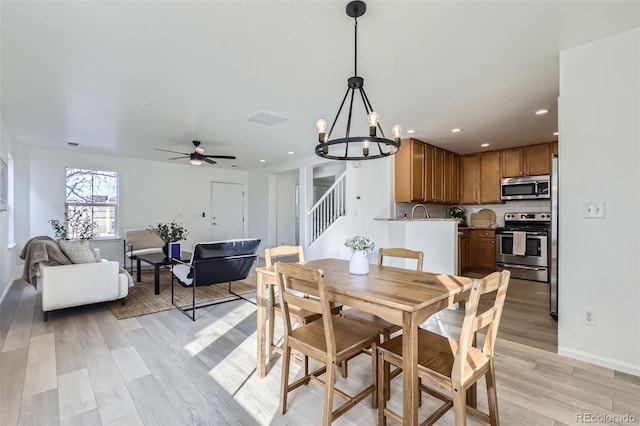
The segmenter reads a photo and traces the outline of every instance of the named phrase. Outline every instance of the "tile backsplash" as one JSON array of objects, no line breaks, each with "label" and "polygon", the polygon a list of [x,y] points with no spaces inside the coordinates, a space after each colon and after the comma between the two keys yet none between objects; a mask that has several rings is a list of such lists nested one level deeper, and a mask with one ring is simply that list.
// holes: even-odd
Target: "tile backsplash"
[{"label": "tile backsplash", "polygon": [[[550,200],[526,200],[524,201],[509,201],[503,204],[471,205],[462,205],[467,211],[466,217],[467,223],[470,223],[470,215],[479,211],[484,208],[493,210],[496,215],[496,221],[499,226],[504,226],[504,217],[505,213],[518,212],[550,212]],[[437,218],[444,218],[448,217],[449,206],[434,204],[424,204],[428,209],[430,217]],[[412,208],[419,203],[395,203],[396,217],[410,217]],[[416,211],[416,217],[423,217],[423,211],[420,209]]]}]

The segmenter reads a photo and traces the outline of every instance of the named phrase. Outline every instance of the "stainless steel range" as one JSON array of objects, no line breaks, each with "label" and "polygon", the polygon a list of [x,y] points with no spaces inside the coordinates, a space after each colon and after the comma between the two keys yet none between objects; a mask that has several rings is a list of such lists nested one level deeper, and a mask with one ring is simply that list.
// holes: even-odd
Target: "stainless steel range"
[{"label": "stainless steel range", "polygon": [[549,250],[548,241],[551,222],[551,213],[505,213],[505,226],[496,230],[496,262],[498,271],[511,270],[511,277],[542,282],[549,282]]}]

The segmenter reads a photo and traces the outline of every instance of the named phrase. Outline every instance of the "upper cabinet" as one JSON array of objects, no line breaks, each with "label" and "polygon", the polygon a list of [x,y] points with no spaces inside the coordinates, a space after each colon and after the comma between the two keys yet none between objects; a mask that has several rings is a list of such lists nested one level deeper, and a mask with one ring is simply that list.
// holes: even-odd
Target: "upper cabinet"
[{"label": "upper cabinet", "polygon": [[516,177],[550,174],[550,157],[552,150],[551,144],[546,143],[544,144],[534,145],[517,148],[508,149],[501,151],[501,177]]},{"label": "upper cabinet", "polygon": [[395,202],[424,202],[453,204],[458,203],[459,195],[459,155],[422,142],[416,139],[402,139],[401,144],[401,149],[395,156]]},{"label": "upper cabinet", "polygon": [[500,152],[498,151],[480,153],[480,204],[490,204],[501,203],[500,174]]},{"label": "upper cabinet", "polygon": [[415,139],[402,139],[400,151],[395,154],[395,196],[396,202],[420,202],[425,201],[425,181],[424,177],[425,159],[425,144]]},{"label": "upper cabinet", "polygon": [[460,174],[461,178],[460,193],[460,204],[479,204],[479,174],[480,166],[478,154],[470,154],[468,155],[464,155],[460,157]]}]

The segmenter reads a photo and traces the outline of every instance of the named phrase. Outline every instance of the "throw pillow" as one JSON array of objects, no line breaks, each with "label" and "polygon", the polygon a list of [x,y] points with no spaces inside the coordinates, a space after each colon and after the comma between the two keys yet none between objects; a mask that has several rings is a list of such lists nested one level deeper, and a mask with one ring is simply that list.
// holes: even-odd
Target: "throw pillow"
[{"label": "throw pillow", "polygon": [[100,262],[100,260],[96,254],[90,242],[86,240],[59,240],[58,243],[64,254],[75,264]]}]

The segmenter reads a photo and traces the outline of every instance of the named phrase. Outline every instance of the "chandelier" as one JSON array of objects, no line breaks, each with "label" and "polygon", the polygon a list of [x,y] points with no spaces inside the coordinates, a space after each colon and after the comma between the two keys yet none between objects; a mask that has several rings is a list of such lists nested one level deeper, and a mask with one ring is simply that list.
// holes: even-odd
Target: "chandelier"
[{"label": "chandelier", "polygon": [[[319,133],[319,142],[316,146],[315,151],[318,156],[334,160],[364,160],[382,158],[395,154],[399,149],[402,130],[401,125],[393,125],[392,130],[394,139],[387,139],[380,124],[380,116],[374,109],[364,89],[364,79],[357,74],[357,18],[364,15],[366,11],[366,3],[358,0],[349,2],[346,8],[347,15],[354,18],[354,76],[347,79],[348,87],[328,134],[326,133],[327,121],[321,118],[316,121],[316,127]],[[358,94],[362,101],[368,120],[369,134],[365,136],[350,136],[354,100]],[[350,97],[345,136],[342,138],[330,139],[346,101]],[[379,129],[381,137],[376,134]]]}]

